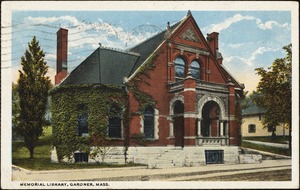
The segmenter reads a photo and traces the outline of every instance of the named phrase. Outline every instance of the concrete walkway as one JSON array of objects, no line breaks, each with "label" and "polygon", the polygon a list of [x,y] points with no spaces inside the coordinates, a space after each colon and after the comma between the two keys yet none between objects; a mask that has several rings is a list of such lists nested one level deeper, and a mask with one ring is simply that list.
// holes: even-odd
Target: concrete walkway
[{"label": "concrete walkway", "polygon": [[43,171],[31,171],[16,167],[13,168],[13,180],[17,181],[79,181],[141,181],[145,180],[148,181],[181,181],[197,179],[209,177],[229,175],[244,173],[248,173],[266,171],[273,171],[285,169],[291,169],[291,159],[281,159],[279,160],[263,160],[263,162],[258,164],[241,164],[227,165],[223,164],[215,165],[205,165],[197,167],[168,168],[164,169],[148,169],[145,167],[114,168],[90,169],[59,170]]},{"label": "concrete walkway", "polygon": [[270,146],[279,148],[283,148],[288,149],[289,147],[289,145],[287,144],[274,143],[264,142],[258,141],[248,140],[244,140],[242,141],[247,142],[261,145]]}]

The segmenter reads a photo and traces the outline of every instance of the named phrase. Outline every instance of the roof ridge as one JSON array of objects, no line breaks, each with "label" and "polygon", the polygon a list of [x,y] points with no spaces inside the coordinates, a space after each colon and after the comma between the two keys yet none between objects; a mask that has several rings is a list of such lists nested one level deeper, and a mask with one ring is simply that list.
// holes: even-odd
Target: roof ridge
[{"label": "roof ridge", "polygon": [[140,56],[140,54],[138,53],[127,50],[119,49],[121,48],[116,48],[105,46],[100,45],[99,48],[101,49],[112,50],[117,52],[130,54],[133,55]]},{"label": "roof ridge", "polygon": [[[127,49],[127,50],[131,50],[148,41],[158,36],[159,35],[160,35],[166,32],[167,30],[167,28],[165,29],[160,32],[159,32],[156,34],[142,41],[134,46]],[[171,27],[171,28],[175,26],[181,22],[183,21],[183,19],[179,21],[174,23]],[[171,30],[174,31],[178,26],[175,28]],[[186,17],[185,15],[184,19]]]}]

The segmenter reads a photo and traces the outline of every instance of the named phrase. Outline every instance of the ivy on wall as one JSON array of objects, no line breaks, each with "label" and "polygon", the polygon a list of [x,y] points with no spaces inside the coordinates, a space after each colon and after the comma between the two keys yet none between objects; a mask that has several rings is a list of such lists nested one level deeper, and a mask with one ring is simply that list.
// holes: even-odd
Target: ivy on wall
[{"label": "ivy on wall", "polygon": [[[99,84],[95,85],[83,84],[78,84],[74,85],[63,85],[55,87],[51,92],[52,100],[52,116],[53,128],[54,144],[57,148],[58,159],[60,160],[66,157],[70,159],[73,153],[78,150],[84,152],[89,153],[91,145],[91,141],[92,137],[102,134],[106,135],[108,130],[108,118],[114,116],[110,111],[111,106],[116,106],[121,108],[123,117],[124,142],[125,150],[129,146],[130,142],[129,133],[129,125],[132,113],[129,112],[128,105],[128,94],[120,86]],[[141,82],[149,84],[143,77],[150,78],[148,71],[155,68],[154,60],[157,58],[157,54],[152,54],[143,65],[139,67],[137,73],[127,85],[128,89],[139,103],[139,113],[143,112],[147,105],[155,107],[156,102],[151,95],[140,90],[140,86]],[[78,116],[82,114],[82,106],[86,109],[88,116],[88,136],[78,136]],[[117,117],[120,113],[115,113]]]},{"label": "ivy on wall", "polygon": [[[95,134],[107,134],[108,128],[108,117],[113,117],[112,113],[110,113],[110,108],[116,105],[122,109],[122,114],[126,116],[125,112],[128,99],[127,94],[122,88],[114,85],[91,85],[79,84],[77,85],[64,85],[54,88],[51,93],[52,99],[52,110],[53,128],[54,144],[57,148],[58,156],[60,160],[65,157],[71,158],[70,157],[74,151],[79,150],[85,152],[89,152],[90,144],[90,138]],[[82,112],[81,105],[85,105],[88,115],[88,124],[89,136],[78,136],[77,131],[78,121],[78,117]],[[128,128],[126,124],[123,128]],[[128,119],[123,117],[123,120]]]},{"label": "ivy on wall", "polygon": [[128,86],[128,90],[132,93],[134,97],[139,103],[139,112],[143,112],[145,108],[149,105],[150,106],[155,107],[156,102],[155,101],[151,95],[145,92],[141,91],[139,87],[142,82],[146,84],[151,85],[142,77],[145,76],[150,79],[149,70],[155,70],[153,69],[157,66],[154,63],[155,59],[157,58],[157,54],[153,53],[143,65],[139,67],[137,73],[129,83]]}]

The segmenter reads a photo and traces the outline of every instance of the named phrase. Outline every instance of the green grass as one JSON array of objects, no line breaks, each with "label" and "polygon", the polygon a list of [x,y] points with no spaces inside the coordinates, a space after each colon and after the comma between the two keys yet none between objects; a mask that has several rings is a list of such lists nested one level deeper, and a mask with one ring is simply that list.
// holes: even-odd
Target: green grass
[{"label": "green grass", "polygon": [[277,143],[283,144],[287,144],[288,143],[285,143],[289,141],[289,137],[288,136],[282,137],[284,136],[277,136],[273,137],[269,136],[264,136],[260,137],[243,137],[243,140],[251,140],[264,142]]},{"label": "green grass", "polygon": [[24,147],[24,142],[20,141],[16,141],[12,142],[12,164],[19,166],[26,169],[33,170],[46,170],[69,169],[73,169],[96,168],[119,167],[142,166],[135,164],[119,165],[101,164],[91,164],[81,163],[77,164],[67,163],[51,163],[50,154],[52,143],[52,127],[45,127],[44,130],[44,134],[39,140],[37,145],[34,150],[34,159],[29,159],[30,155],[28,149]]},{"label": "green grass", "polygon": [[291,155],[291,151],[288,149],[274,147],[261,145],[256,144],[247,142],[244,142],[242,141],[241,147],[254,149],[263,151],[273,153],[282,155],[289,156]]}]

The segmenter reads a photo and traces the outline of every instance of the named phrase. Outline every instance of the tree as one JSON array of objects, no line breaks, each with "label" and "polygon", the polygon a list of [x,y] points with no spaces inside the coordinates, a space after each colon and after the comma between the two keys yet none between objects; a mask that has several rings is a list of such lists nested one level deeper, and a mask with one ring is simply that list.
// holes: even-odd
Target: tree
[{"label": "tree", "polygon": [[51,83],[49,77],[45,76],[48,70],[47,62],[44,60],[45,54],[39,45],[39,43],[36,39],[36,37],[33,37],[32,41],[28,44],[28,48],[25,52],[21,59],[22,71],[19,70],[18,88],[18,92],[20,100],[20,112],[18,118],[18,124],[16,128],[18,134],[23,137],[25,145],[30,152],[30,158],[33,158],[34,150],[37,143],[38,139],[42,134],[43,130],[43,126],[45,122],[45,115],[47,103],[48,96],[48,92],[51,87]]},{"label": "tree", "polygon": [[14,83],[12,83],[12,135],[13,139],[19,138],[18,137],[16,133],[15,129],[18,124],[18,119],[20,112],[20,100],[18,92],[18,85]]},{"label": "tree", "polygon": [[261,78],[259,83],[257,87],[257,93],[260,94],[255,96],[254,100],[257,105],[262,107],[266,109],[266,113],[263,122],[264,126],[275,126],[279,124],[284,124],[288,125],[289,129],[289,146],[291,150],[291,122],[292,118],[291,113],[292,113],[291,104],[291,82],[292,50],[292,44],[283,47],[287,54],[285,58],[277,58],[267,70],[262,69],[264,68],[259,68],[255,69],[257,73]]}]

